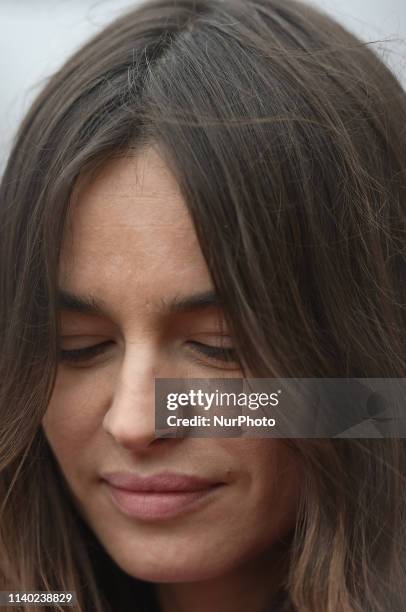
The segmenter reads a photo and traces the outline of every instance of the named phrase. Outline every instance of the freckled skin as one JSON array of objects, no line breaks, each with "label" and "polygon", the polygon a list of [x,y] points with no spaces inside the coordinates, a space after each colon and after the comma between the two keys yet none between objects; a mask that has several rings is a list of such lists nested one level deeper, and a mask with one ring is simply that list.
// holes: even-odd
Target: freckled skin
[{"label": "freckled skin", "polygon": [[[62,312],[62,348],[80,348],[111,340],[113,345],[85,366],[60,362],[55,387],[43,424],[48,441],[65,475],[78,508],[110,555],[128,574],[148,581],[181,582],[215,579],[235,571],[244,563],[252,563],[293,526],[299,486],[296,467],[281,440],[267,439],[188,438],[159,440],[154,438],[154,377],[214,377],[239,375],[238,369],[193,354],[188,341],[219,345],[221,314],[217,308],[167,317],[159,311],[160,300],[214,289],[211,278],[199,247],[192,223],[175,181],[156,150],[149,148],[140,152],[137,157],[119,159],[109,163],[97,177],[77,191],[69,219],[69,238],[63,245],[60,272],[60,286],[78,295],[91,294],[103,300],[108,306],[110,315],[105,317]],[[146,522],[125,516],[112,503],[99,477],[103,471],[124,471],[147,475],[168,471],[217,479],[227,483],[211,501],[192,511],[165,521]]]}]

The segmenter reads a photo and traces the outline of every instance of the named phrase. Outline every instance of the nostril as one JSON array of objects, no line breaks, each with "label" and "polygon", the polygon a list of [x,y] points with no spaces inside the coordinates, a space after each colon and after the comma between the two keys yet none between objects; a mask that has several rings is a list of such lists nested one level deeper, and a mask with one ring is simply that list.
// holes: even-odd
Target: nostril
[{"label": "nostril", "polygon": [[124,410],[122,405],[116,405],[107,412],[103,420],[103,428],[106,433],[114,439],[116,443],[128,450],[137,450],[147,447],[156,440],[154,415],[142,414],[132,408],[130,412]]}]

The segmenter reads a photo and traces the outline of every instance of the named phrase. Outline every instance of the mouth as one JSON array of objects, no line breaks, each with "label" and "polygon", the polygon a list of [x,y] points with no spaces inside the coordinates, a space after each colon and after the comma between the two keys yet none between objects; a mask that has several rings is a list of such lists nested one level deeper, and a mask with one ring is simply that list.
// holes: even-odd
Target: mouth
[{"label": "mouth", "polygon": [[132,474],[115,472],[103,475],[103,481],[107,486],[110,497],[117,509],[127,516],[146,521],[165,520],[197,509],[207,503],[226,483],[183,474],[163,473],[147,477],[142,477]]}]

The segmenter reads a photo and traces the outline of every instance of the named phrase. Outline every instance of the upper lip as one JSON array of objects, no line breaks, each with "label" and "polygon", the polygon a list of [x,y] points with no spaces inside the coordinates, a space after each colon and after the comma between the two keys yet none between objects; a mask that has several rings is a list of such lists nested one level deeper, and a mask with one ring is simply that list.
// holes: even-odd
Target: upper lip
[{"label": "upper lip", "polygon": [[170,492],[193,491],[203,490],[222,483],[212,480],[191,475],[167,472],[155,474],[147,477],[123,472],[110,472],[102,475],[102,478],[114,487],[130,491],[139,492]]}]

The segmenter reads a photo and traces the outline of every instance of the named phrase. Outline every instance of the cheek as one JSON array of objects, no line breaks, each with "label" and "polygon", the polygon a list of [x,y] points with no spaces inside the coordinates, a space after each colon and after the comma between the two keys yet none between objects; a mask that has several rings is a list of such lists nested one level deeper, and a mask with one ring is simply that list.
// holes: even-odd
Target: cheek
[{"label": "cheek", "polygon": [[300,466],[290,450],[286,448],[281,440],[273,440],[277,445],[273,458],[272,471],[272,477],[268,480],[265,476],[263,486],[264,491],[263,502],[268,509],[274,506],[277,513],[279,535],[282,535],[293,527],[296,521],[300,491],[301,475]]},{"label": "cheek", "polygon": [[274,537],[281,536],[294,526],[300,492],[300,467],[292,452],[281,439],[264,439],[240,440],[243,445],[240,453],[244,453],[247,477],[249,481],[246,507],[247,515],[256,516],[256,528],[259,533],[269,533]]},{"label": "cheek", "polygon": [[90,448],[101,427],[104,407],[108,398],[108,391],[95,374],[86,373],[84,369],[80,374],[76,372],[60,371],[57,376],[55,386],[46,412],[42,422],[43,428],[47,439],[56,457],[64,471],[68,470],[83,460],[86,450]]}]

